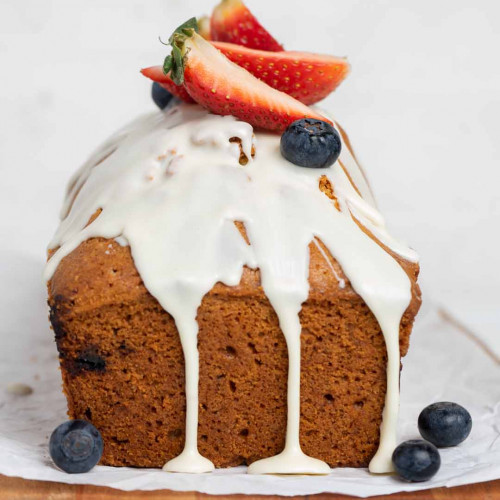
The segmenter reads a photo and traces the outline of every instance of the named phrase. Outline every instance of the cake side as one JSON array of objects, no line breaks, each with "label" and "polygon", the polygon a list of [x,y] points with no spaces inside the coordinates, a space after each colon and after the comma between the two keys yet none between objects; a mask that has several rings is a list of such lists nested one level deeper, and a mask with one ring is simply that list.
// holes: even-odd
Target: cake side
[{"label": "cake side", "polygon": [[[101,431],[105,444],[102,464],[159,467],[182,451],[185,425],[184,358],[174,320],[148,292],[135,268],[129,247],[123,247],[113,240],[95,238],[85,242],[62,260],[49,284],[49,300],[70,417],[88,419]],[[325,461],[331,466],[366,466],[377,449],[386,387],[386,348],[380,328],[372,313],[352,287],[336,261],[328,255],[329,264],[316,245],[310,244],[309,293],[301,312],[301,409],[300,440],[305,453]],[[198,441],[201,453],[220,467],[244,464],[278,453],[283,449],[286,426],[287,349],[276,316],[260,285],[260,272],[245,268],[240,284],[233,288],[218,283],[205,297],[198,311],[200,364]],[[401,322],[400,335],[401,357],[406,353],[412,324],[421,301],[417,283],[418,265],[399,259],[412,282],[413,298]],[[345,287],[341,288],[331,266],[339,278],[345,280]]]}]

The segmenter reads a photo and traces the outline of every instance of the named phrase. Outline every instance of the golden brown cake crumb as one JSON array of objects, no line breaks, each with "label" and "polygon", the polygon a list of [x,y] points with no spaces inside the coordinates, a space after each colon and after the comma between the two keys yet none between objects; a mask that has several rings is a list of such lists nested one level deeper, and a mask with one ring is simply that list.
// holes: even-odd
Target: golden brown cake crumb
[{"label": "golden brown cake crumb", "polygon": [[[69,417],[89,420],[101,431],[105,444],[101,464],[146,467],[160,467],[183,450],[185,421],[184,358],[173,319],[148,292],[134,266],[129,247],[122,247],[113,240],[95,238],[84,242],[62,261],[49,284],[50,315],[60,356],[64,388],[68,401]],[[198,311],[200,365],[198,442],[201,453],[220,467],[245,464],[277,453],[283,449],[286,425],[287,350],[276,316],[260,285],[259,272],[245,268],[240,284],[232,288],[217,283],[205,297]],[[304,452],[325,461],[331,466],[366,466],[377,449],[386,384],[386,351],[383,336],[373,314],[352,288],[337,262],[329,255],[330,266],[315,245],[310,244],[310,292],[300,314],[302,326],[301,418],[300,439]],[[407,352],[411,327],[420,304],[420,293],[416,282],[419,267],[396,257],[412,281],[413,300],[402,319],[400,337],[401,356]],[[331,270],[330,264],[347,285],[342,289]]]}]

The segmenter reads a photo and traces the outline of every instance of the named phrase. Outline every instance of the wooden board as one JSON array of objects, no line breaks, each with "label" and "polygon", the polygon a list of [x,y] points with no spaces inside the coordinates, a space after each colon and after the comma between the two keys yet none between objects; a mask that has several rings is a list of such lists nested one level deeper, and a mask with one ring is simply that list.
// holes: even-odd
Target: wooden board
[{"label": "wooden board", "polygon": [[[194,492],[173,492],[166,490],[160,490],[149,492],[125,492],[108,488],[85,485],[70,485],[52,482],[30,481],[18,478],[12,478],[0,475],[0,499],[11,500],[107,500],[115,499],[128,500],[146,499],[151,500],[163,500],[169,498],[177,500],[208,500],[221,497],[215,497]],[[410,499],[431,500],[500,500],[500,480],[451,488],[441,488],[410,493],[400,493],[383,497],[371,497],[371,500],[385,498],[389,500],[406,500]],[[299,500],[345,500],[355,498],[343,495],[324,494],[294,497]],[[223,497],[228,500],[245,500],[251,498],[259,500],[283,500],[287,497],[271,496],[256,496],[232,495]]]}]

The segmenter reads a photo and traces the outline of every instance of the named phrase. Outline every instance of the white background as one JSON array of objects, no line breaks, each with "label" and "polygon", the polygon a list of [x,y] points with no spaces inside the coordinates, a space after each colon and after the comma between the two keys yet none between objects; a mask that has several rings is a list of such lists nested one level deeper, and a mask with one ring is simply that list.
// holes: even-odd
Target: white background
[{"label": "white background", "polygon": [[[323,103],[347,129],[391,229],[418,250],[422,258],[422,282],[425,295],[439,301],[477,333],[500,348],[500,3],[496,0],[312,0],[247,0],[247,4],[288,49],[314,51],[348,56],[353,70],[340,89]],[[138,72],[141,67],[161,63],[167,49],[157,41],[190,16],[210,12],[214,2],[203,0],[0,0],[0,292],[2,318],[13,301],[23,301],[23,289],[35,280],[42,296],[41,270],[46,244],[55,230],[65,182],[95,146],[114,130],[138,114],[155,109],[149,97],[150,85]]]}]

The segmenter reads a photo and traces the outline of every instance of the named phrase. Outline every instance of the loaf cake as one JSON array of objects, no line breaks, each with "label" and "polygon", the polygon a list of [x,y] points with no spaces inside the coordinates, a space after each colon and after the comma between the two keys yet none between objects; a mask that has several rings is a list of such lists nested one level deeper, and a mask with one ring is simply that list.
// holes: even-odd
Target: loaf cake
[{"label": "loaf cake", "polygon": [[343,139],[339,159],[327,168],[300,168],[280,155],[280,135],[234,116],[219,116],[197,104],[172,100],[166,109],[138,118],[104,143],[70,181],[59,229],[51,243],[46,271],[51,321],[59,353],[63,384],[70,418],[88,420],[96,426],[105,441],[101,464],[114,466],[159,467],[178,472],[197,472],[246,464],[253,473],[328,473],[331,467],[368,467],[374,472],[391,471],[390,455],[396,444],[400,360],[408,350],[410,331],[421,302],[417,279],[419,268],[416,253],[389,235],[345,133],[334,120],[321,113]]}]

